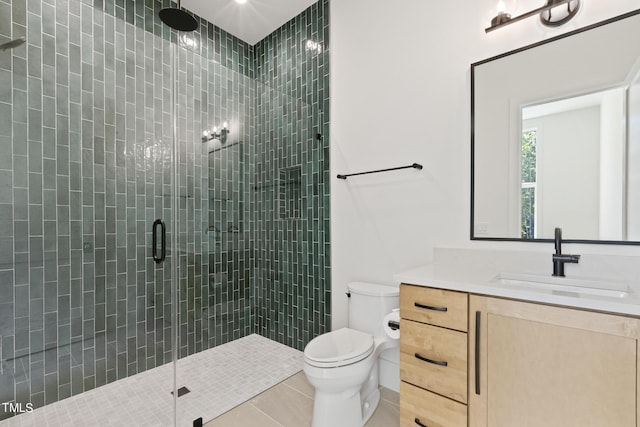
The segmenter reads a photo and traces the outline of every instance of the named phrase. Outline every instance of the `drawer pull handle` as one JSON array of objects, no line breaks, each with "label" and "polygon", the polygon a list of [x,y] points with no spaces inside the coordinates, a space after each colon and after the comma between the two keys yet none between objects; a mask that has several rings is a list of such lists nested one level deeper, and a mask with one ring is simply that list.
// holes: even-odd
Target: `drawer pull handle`
[{"label": "drawer pull handle", "polygon": [[448,311],[447,307],[430,306],[422,304],[416,302],[414,303],[415,307],[416,307],[429,310],[442,312],[446,312]]},{"label": "drawer pull handle", "polygon": [[419,418],[416,417],[414,420],[415,424],[416,424],[421,427],[428,427],[428,426],[422,423]]},{"label": "drawer pull handle", "polygon": [[476,310],[475,336],[475,342],[474,349],[475,353],[474,358],[474,366],[475,392],[476,395],[480,395],[480,332],[481,312]]},{"label": "drawer pull handle", "polygon": [[440,366],[446,367],[448,364],[448,362],[444,361],[439,361],[427,358],[423,356],[418,353],[416,353],[414,354],[416,358],[425,362],[426,362]]}]

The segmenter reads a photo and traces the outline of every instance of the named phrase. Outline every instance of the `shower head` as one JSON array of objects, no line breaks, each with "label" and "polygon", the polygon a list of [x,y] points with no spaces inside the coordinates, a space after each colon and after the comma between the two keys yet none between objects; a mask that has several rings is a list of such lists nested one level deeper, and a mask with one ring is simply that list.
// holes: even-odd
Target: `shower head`
[{"label": "shower head", "polygon": [[14,48],[19,46],[26,42],[26,38],[25,37],[21,37],[16,39],[15,39],[0,45],[0,51],[5,51],[5,50]]},{"label": "shower head", "polygon": [[198,28],[198,23],[194,17],[180,8],[180,1],[178,0],[177,7],[175,8],[164,8],[160,10],[159,15],[160,19],[167,25],[172,28],[179,31],[193,31]]}]

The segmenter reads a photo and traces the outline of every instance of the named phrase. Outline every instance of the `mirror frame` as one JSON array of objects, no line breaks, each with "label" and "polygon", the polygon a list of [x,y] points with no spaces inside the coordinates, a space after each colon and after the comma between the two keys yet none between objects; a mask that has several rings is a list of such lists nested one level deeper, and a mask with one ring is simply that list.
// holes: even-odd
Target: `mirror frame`
[{"label": "mirror frame", "polygon": [[[510,241],[517,242],[550,243],[554,242],[554,238],[538,238],[528,239],[509,237],[478,237],[474,235],[474,217],[475,197],[474,193],[475,179],[475,116],[474,112],[475,94],[474,70],[477,66],[512,55],[565,38],[634,16],[640,14],[640,8],[632,11],[583,27],[537,42],[488,58],[471,64],[470,73],[470,83],[471,117],[470,130],[471,153],[470,200],[470,240],[487,241]],[[604,240],[565,239],[563,237],[563,242],[570,243],[597,244],[622,245],[640,245],[640,241]]]}]

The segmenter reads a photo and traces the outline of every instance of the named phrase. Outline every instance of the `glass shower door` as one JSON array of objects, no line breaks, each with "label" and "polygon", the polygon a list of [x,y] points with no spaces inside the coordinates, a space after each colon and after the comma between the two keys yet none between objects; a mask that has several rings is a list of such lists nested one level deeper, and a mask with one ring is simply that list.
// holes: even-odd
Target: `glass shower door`
[{"label": "glass shower door", "polygon": [[251,257],[249,211],[247,182],[252,108],[254,84],[246,69],[244,73],[221,65],[211,40],[189,33],[181,33],[175,46],[176,171],[176,256],[178,293],[177,298],[177,353],[176,386],[189,394],[177,400],[177,425],[188,425],[201,416],[205,422],[220,414],[221,403],[209,394],[216,384],[215,366],[206,363],[208,350],[253,332],[252,311],[250,293],[250,269]]},{"label": "glass shower door", "polygon": [[[1,420],[45,406],[165,365],[169,368],[159,390],[148,388],[143,392],[153,404],[155,392],[163,402],[162,425],[173,425],[173,377],[170,362],[174,360],[173,297],[174,252],[170,251],[174,233],[174,145],[172,107],[171,43],[136,25],[135,18],[143,2],[130,2],[107,13],[87,2],[28,2],[21,0],[1,4],[3,16],[11,17],[15,34],[22,28],[27,41],[23,45],[0,52],[0,294],[0,382]],[[120,414],[132,423],[152,405],[127,412],[124,405]],[[11,36],[2,27],[0,36]]]}]

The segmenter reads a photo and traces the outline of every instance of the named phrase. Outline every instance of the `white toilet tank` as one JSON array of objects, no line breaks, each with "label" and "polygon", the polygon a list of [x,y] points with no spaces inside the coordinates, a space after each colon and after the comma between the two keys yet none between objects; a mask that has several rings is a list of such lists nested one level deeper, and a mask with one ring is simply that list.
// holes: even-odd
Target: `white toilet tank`
[{"label": "white toilet tank", "polygon": [[347,286],[350,295],[348,303],[348,324],[349,328],[364,332],[369,333],[375,337],[385,337],[386,335],[383,329],[382,321],[385,315],[392,311],[392,309],[399,307],[399,286],[389,286],[363,282],[351,282]]}]

